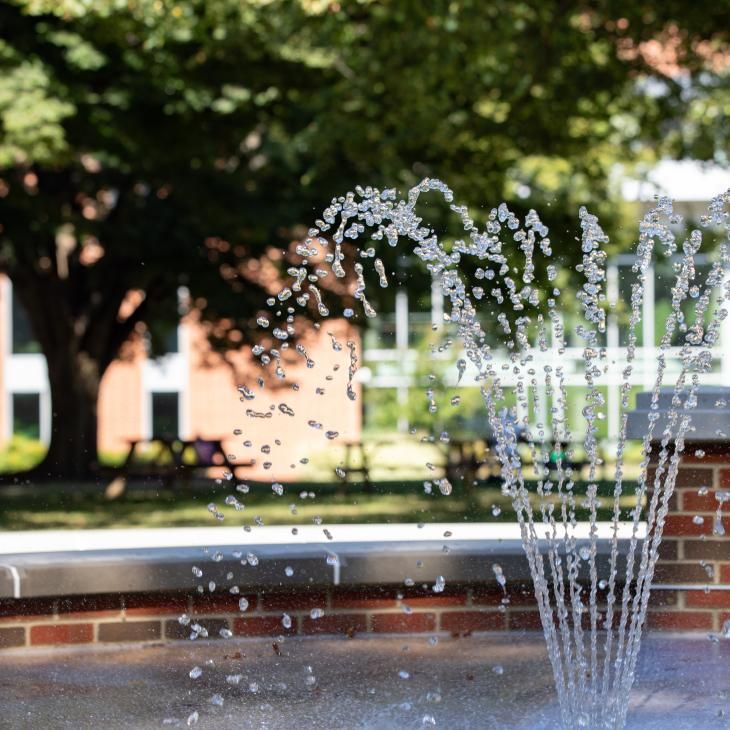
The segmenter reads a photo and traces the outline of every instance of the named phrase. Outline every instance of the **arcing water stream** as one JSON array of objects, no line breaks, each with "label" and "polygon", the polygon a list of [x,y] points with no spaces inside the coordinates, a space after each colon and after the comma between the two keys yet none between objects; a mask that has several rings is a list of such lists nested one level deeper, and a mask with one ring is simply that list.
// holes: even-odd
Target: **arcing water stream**
[{"label": "arcing water stream", "polygon": [[[321,293],[331,279],[355,279],[354,294],[367,318],[377,316],[366,295],[365,267],[371,259],[380,286],[388,287],[387,271],[372,247],[356,246],[365,240],[413,251],[426,265],[452,307],[446,318],[456,330],[480,390],[501,467],[502,491],[512,499],[535,589],[565,728],[621,728],[624,724],[663,526],[703,372],[707,372],[730,296],[728,192],[714,199],[699,227],[679,244],[674,234],[682,221],[665,198],[640,221],[620,393],[621,427],[614,459],[611,551],[606,565],[597,560],[598,467],[602,464],[597,441],[598,424],[605,416],[606,403],[601,384],[614,364],[605,343],[607,311],[616,304],[606,293],[607,238],[594,215],[580,209],[582,262],[575,268],[582,281],[574,286],[581,311],[581,322],[574,330],[583,347],[585,398],[582,409],[584,432],[575,435],[568,426],[566,374],[560,358],[567,345],[559,276],[548,231],[533,210],[521,221],[503,204],[491,211],[485,231],[478,230],[465,207],[454,204],[452,191],[439,180],[425,179],[400,200],[394,190],[361,189],[332,201],[298,250],[302,264],[288,269],[294,280],[268,301],[272,315],[259,318],[259,325],[270,330],[279,347],[254,349],[264,366],[273,365],[278,378],[286,378],[281,355],[293,336],[296,307],[315,307],[322,318],[332,316]],[[618,531],[622,516],[626,430],[646,273],[659,255],[675,260],[671,307],[658,350],[651,408],[644,437],[636,506],[628,516],[632,529],[628,551],[619,551]],[[419,197],[434,191],[441,195],[463,226],[465,237],[447,244],[418,216]],[[584,442],[588,465],[588,481],[578,482],[561,447],[577,440]],[[707,233],[723,232],[708,274],[700,276],[695,262]],[[673,394],[665,428],[657,430],[659,391],[669,385]],[[576,539],[576,509],[587,509],[590,516],[589,541]],[[358,364],[355,345],[348,342],[349,378],[347,396],[355,398],[352,382]],[[537,480],[529,480],[516,445],[525,441]],[[479,301],[497,310],[497,318],[480,318]],[[667,384],[668,361],[676,357],[679,375]],[[443,494],[450,494],[451,486],[445,477],[435,481]],[[357,251],[351,274],[345,269],[351,266],[343,247]],[[313,364],[301,344],[295,347],[310,368]],[[505,375],[513,388],[514,398],[506,398]],[[551,453],[558,454],[557,469],[549,469]],[[467,269],[480,281],[478,285],[467,283]],[[540,419],[549,404],[549,422]],[[271,326],[277,316],[285,319],[280,326]],[[644,517],[647,539],[640,539]],[[540,276],[550,283],[543,289],[539,284]],[[484,319],[496,330],[485,331]],[[466,363],[459,361],[460,378]]]}]

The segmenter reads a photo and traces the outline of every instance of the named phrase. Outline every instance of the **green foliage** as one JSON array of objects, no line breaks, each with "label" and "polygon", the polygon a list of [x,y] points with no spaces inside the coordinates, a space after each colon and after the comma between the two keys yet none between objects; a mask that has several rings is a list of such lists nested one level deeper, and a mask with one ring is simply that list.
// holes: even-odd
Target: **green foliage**
[{"label": "green foliage", "polygon": [[36,60],[20,62],[0,78],[0,123],[3,133],[0,143],[0,167],[10,167],[17,160],[31,159],[39,163],[54,162],[68,149],[62,125],[63,120],[74,113],[74,105],[52,95],[47,70]]},{"label": "green foliage", "polygon": [[20,435],[14,435],[12,439],[6,443],[0,453],[0,472],[15,472],[24,471],[30,469],[39,463],[45,454],[46,446],[41,442],[35,439]]}]

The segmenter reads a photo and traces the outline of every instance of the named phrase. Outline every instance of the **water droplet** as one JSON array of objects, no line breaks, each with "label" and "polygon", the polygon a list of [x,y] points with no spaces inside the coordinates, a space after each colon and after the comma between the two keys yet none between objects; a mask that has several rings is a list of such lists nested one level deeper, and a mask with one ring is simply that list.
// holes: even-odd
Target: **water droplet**
[{"label": "water droplet", "polygon": [[189,675],[191,679],[198,679],[203,674],[203,670],[199,666],[195,666],[189,671]]},{"label": "water droplet", "polygon": [[715,516],[713,523],[713,534],[719,536],[724,536],[726,533],[724,526],[722,522],[722,516],[718,507],[718,511]]}]

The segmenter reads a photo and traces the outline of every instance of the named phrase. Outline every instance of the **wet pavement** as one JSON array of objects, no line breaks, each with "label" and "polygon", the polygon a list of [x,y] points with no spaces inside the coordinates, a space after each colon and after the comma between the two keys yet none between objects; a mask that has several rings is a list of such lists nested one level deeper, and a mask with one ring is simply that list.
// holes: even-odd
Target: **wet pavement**
[{"label": "wet pavement", "polygon": [[[169,645],[14,651],[0,654],[0,729],[136,729],[187,727],[190,716],[198,711],[198,730],[286,730],[315,728],[345,730],[406,730],[418,728],[546,730],[559,727],[551,675],[541,633],[440,638],[434,646],[424,635],[349,639],[295,638],[280,642],[256,639],[181,643]],[[628,724],[632,730],[684,730],[730,728],[730,641],[715,643],[706,638],[661,634],[647,637],[642,650]],[[200,677],[192,680],[188,674],[195,665],[203,669]]]}]

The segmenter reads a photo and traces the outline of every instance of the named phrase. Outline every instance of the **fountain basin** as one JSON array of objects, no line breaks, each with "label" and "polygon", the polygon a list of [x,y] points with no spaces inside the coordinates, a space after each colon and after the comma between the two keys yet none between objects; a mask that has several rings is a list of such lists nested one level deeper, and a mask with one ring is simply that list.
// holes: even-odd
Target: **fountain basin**
[{"label": "fountain basin", "polygon": [[[395,632],[417,632],[462,635],[481,631],[537,629],[541,626],[528,569],[516,524],[443,524],[431,525],[332,526],[330,540],[322,541],[322,529],[305,527],[294,537],[289,528],[260,528],[250,537],[237,528],[94,531],[56,534],[20,533],[6,535],[0,560],[0,647],[176,640],[187,638],[191,630],[177,620],[184,612],[207,627],[211,636],[226,628],[238,636],[264,636],[322,634],[368,635]],[[649,627],[718,631],[721,609],[708,600],[701,584],[684,593],[706,601],[700,608],[688,608],[693,602],[678,600],[682,586],[656,586],[649,617]],[[496,583],[492,566],[499,563],[506,579],[506,592]],[[599,566],[606,560],[607,541],[599,541]],[[257,556],[258,565],[241,565],[249,552]],[[326,615],[317,621],[310,617],[312,608],[322,608]],[[292,617],[292,627],[285,630],[281,623],[284,611]],[[442,592],[433,590],[439,576],[446,578]],[[198,565],[205,574],[198,580],[190,570]],[[248,599],[247,611],[239,611],[239,598]],[[588,534],[588,525],[579,525],[579,529]],[[220,563],[211,559],[220,550]],[[232,556],[242,550],[241,560]],[[235,584],[239,594],[229,592]]]}]

